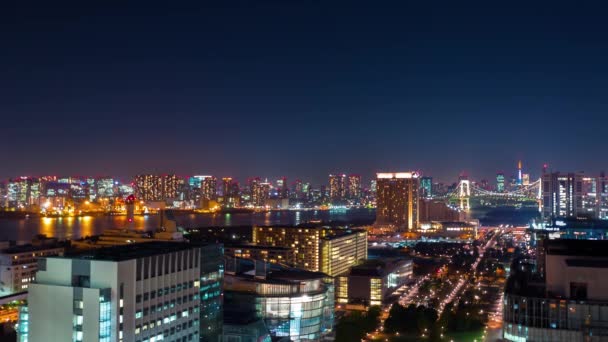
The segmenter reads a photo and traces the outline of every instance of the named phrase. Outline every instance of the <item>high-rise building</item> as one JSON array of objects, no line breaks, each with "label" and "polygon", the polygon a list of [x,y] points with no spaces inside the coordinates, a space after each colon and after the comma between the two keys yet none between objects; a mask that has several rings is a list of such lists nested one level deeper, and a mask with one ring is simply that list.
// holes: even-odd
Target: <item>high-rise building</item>
[{"label": "high-rise building", "polygon": [[301,199],[304,197],[303,194],[303,182],[299,179],[298,179],[294,182],[293,187],[292,196],[297,199]]},{"label": "high-rise building", "polygon": [[347,179],[345,174],[341,174],[335,175],[331,174],[329,177],[329,197],[332,202],[337,201],[341,201],[346,198],[347,186]]},{"label": "high-rise building", "polygon": [[502,304],[502,337],[506,341],[608,341],[608,321],[605,315],[605,311],[608,304],[608,296],[605,285],[608,280],[608,245],[606,241],[555,239],[557,240],[543,240],[542,253],[537,253],[536,264],[540,266],[536,272],[526,271],[526,267],[511,268],[513,275],[508,279]]},{"label": "high-rise building", "polygon": [[377,173],[377,195],[376,224],[383,226],[387,225],[395,227],[398,231],[413,230],[417,228],[419,223],[419,191],[420,187],[418,174],[415,172],[403,172],[399,173]]},{"label": "high-rise building", "polygon": [[215,200],[217,197],[217,180],[215,177],[211,176],[203,176],[205,177],[201,182],[201,195],[202,199],[209,200]]},{"label": "high-rise building", "polygon": [[251,193],[250,197],[252,204],[256,207],[261,207],[265,206],[269,196],[270,188],[270,183],[266,182],[262,182],[258,176],[249,180],[249,186]]},{"label": "high-rise building", "polygon": [[144,174],[136,176],[134,182],[138,198],[144,201],[167,201],[165,200],[176,198],[177,196],[180,179],[175,175],[162,175]]},{"label": "high-rise building", "polygon": [[289,192],[287,183],[287,179],[286,177],[282,177],[276,181],[277,189],[277,196],[282,199],[289,198]]},{"label": "high-rise building", "polygon": [[583,175],[579,173],[569,173],[565,174],[557,172],[552,173],[547,173],[543,174],[542,182],[543,204],[543,213],[546,218],[555,217],[575,217],[580,214],[584,214],[583,205]]},{"label": "high-rise building", "polygon": [[352,174],[348,176],[348,198],[355,200],[359,200],[360,199],[362,194],[361,189],[361,176]]},{"label": "high-rise building", "polygon": [[20,178],[10,179],[8,183],[6,192],[8,207],[20,210],[29,210],[37,207],[40,205],[41,183],[38,178],[26,177],[18,177]]},{"label": "high-rise building", "polygon": [[227,197],[233,197],[239,194],[235,194],[234,191],[234,182],[232,178],[230,177],[225,177],[223,178],[222,179],[222,196],[226,198]]},{"label": "high-rise building", "polygon": [[35,282],[30,284],[27,307],[21,313],[18,336],[20,342],[79,341],[119,342],[124,341],[221,341],[222,323],[222,296],[223,264],[222,247],[217,245],[199,246],[181,243],[161,242],[149,242],[90,250],[66,257],[47,257],[39,260],[39,268]]},{"label": "high-rise building", "polygon": [[526,173],[525,172],[522,176],[522,184],[523,186],[527,186],[530,185],[530,174]]},{"label": "high-rise building", "polygon": [[109,177],[103,177],[105,178],[100,178],[96,179],[95,183],[96,185],[96,194],[98,198],[112,198],[115,196],[114,185],[114,179]]},{"label": "high-rise building", "polygon": [[504,192],[505,190],[505,178],[504,173],[500,172],[496,174],[496,191],[499,192]]},{"label": "high-rise building", "polygon": [[421,177],[420,181],[421,185],[421,191],[422,189],[421,197],[427,198],[431,198],[432,197],[433,179],[432,177]]},{"label": "high-rise building", "polygon": [[294,247],[295,257],[295,266],[311,271],[319,271],[331,276],[341,274],[360,260],[367,258],[367,234],[366,230],[342,229],[333,229],[321,227],[305,227],[257,226],[253,226],[253,243],[262,246]]},{"label": "high-rise building", "polygon": [[373,196],[375,196],[377,192],[377,181],[378,180],[374,179],[370,181],[370,192],[371,192]]}]

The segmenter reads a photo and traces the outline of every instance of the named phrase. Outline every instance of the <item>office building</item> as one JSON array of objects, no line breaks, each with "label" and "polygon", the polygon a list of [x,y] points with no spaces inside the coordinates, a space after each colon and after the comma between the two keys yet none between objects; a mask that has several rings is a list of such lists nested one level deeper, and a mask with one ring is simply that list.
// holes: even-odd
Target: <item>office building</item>
[{"label": "office building", "polygon": [[56,341],[96,341],[103,342],[116,341],[221,341],[222,317],[222,282],[223,274],[222,247],[217,245],[199,246],[182,243],[153,242],[98,249],[63,257],[47,257],[39,260],[39,270],[35,282],[29,285],[28,306],[22,311],[19,327],[19,341],[37,342]]},{"label": "office building", "polygon": [[[333,341],[334,313],[335,298],[333,280],[322,273],[293,269],[288,269],[262,263],[256,263],[255,268],[251,267],[247,268],[239,265],[233,268],[226,265],[225,290],[225,316],[232,317],[250,318],[246,322],[253,322],[257,319],[263,320],[274,341],[282,338],[286,341],[302,342],[307,341]],[[231,327],[230,333],[232,334],[234,322],[229,322]],[[256,334],[263,336],[260,332]]]},{"label": "office building", "polygon": [[63,255],[65,249],[55,243],[36,245],[31,244],[14,246],[9,246],[6,243],[0,251],[0,296],[6,296],[15,293],[27,291],[30,283],[34,282],[38,268],[37,259],[42,257]]},{"label": "office building", "polygon": [[20,210],[34,210],[39,208],[41,191],[41,183],[38,178],[26,177],[20,177],[18,178],[10,179],[7,184],[6,191],[6,201],[9,208]]},{"label": "office building", "polygon": [[295,265],[295,251],[293,247],[271,246],[237,244],[235,245],[226,245],[224,249],[224,255],[228,257],[257,260],[261,260],[270,263],[276,264]]},{"label": "office building", "polygon": [[266,182],[262,182],[259,177],[255,177],[249,181],[249,185],[251,193],[250,197],[252,205],[255,207],[264,207],[269,197],[270,187],[270,183]]},{"label": "office building", "polygon": [[203,176],[206,177],[201,180],[201,195],[202,199],[207,200],[216,200],[217,198],[217,180],[215,177],[211,176]]},{"label": "office building", "polygon": [[461,221],[437,221],[421,222],[417,231],[425,236],[447,237],[467,240],[471,240],[477,237],[479,222],[475,220],[469,222]]},{"label": "office building", "polygon": [[412,277],[413,267],[412,260],[400,258],[387,258],[381,259],[368,260],[361,264],[354,266],[347,272],[336,277],[336,296],[338,303],[361,304],[365,306],[382,305],[385,300],[397,289],[403,285]]},{"label": "office building", "polygon": [[362,194],[361,183],[361,176],[359,175],[349,175],[348,178],[348,198],[352,200],[357,200],[361,199]]},{"label": "office building", "polygon": [[423,199],[419,201],[419,218],[420,222],[441,221],[460,221],[465,219],[466,213],[450,206],[448,206],[444,200]]},{"label": "office building", "polygon": [[114,185],[114,179],[109,177],[100,178],[95,180],[95,190],[96,198],[112,198],[115,196]]},{"label": "office building", "polygon": [[329,197],[332,202],[337,202],[342,201],[346,198],[347,190],[347,179],[345,174],[339,174],[335,175],[330,173],[329,178]]},{"label": "office building", "polygon": [[175,175],[159,175],[146,174],[142,175],[137,175],[134,180],[137,197],[141,200],[148,202],[166,201],[172,199],[177,198],[180,179]]},{"label": "office building", "polygon": [[555,217],[575,217],[584,213],[583,208],[583,175],[579,173],[562,173],[556,172],[543,174],[542,179],[543,209],[543,214],[546,218]]},{"label": "office building", "polygon": [[433,185],[433,178],[431,177],[422,177],[420,178],[421,190],[421,197],[424,198],[431,198],[433,195],[432,191]]},{"label": "office building", "polygon": [[333,276],[343,273],[359,261],[367,258],[367,234],[366,230],[346,229],[335,229],[324,227],[308,227],[298,226],[294,227],[268,226],[253,226],[253,243],[262,246],[276,246],[293,248],[295,255],[294,266],[311,271],[318,271]]},{"label": "office building", "polygon": [[527,273],[516,268],[507,281],[503,303],[503,338],[507,341],[565,341],[569,342],[604,341],[608,340],[608,293],[605,289],[605,285],[608,280],[608,242],[588,240],[544,240],[544,279],[539,274]]},{"label": "office building", "polygon": [[404,172],[400,173],[377,173],[377,190],[376,201],[377,205],[376,214],[376,225],[381,226],[389,226],[393,227],[398,231],[408,231],[416,229],[419,223],[419,195],[420,187],[418,174],[414,172]]},{"label": "office building", "polygon": [[279,198],[284,199],[288,199],[289,197],[289,191],[288,187],[287,178],[285,177],[281,177],[283,178],[278,179],[276,183],[277,185],[277,194]]},{"label": "office building", "polygon": [[500,172],[501,173],[497,173],[496,178],[496,191],[501,193],[505,191],[505,178],[504,173]]}]

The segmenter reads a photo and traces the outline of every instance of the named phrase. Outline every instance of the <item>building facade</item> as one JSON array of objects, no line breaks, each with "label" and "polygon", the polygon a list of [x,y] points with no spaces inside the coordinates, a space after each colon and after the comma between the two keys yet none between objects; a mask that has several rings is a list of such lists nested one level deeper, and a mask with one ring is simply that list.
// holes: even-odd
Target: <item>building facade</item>
[{"label": "building facade", "polygon": [[22,312],[19,327],[19,341],[39,342],[46,341],[96,341],[100,342],[121,341],[221,341],[222,313],[222,288],[223,270],[222,249],[219,245],[199,246],[181,243],[152,242],[92,250],[66,257],[48,257],[39,260],[39,269],[36,281],[30,285],[27,308]]},{"label": "building facade", "polygon": [[413,265],[410,259],[393,258],[391,259],[383,259],[369,260],[359,265],[353,267],[347,272],[337,277],[336,288],[336,295],[338,303],[357,304],[361,304],[366,306],[381,305],[395,290],[403,285],[412,277]]},{"label": "building facade", "polygon": [[295,265],[295,250],[291,247],[272,246],[250,245],[226,245],[224,255],[230,257],[259,260],[262,260],[271,263],[278,264]]},{"label": "building facade", "polygon": [[584,214],[583,205],[583,175],[578,173],[562,173],[556,172],[543,174],[542,179],[543,209],[543,213],[545,217],[575,217],[580,214]]},{"label": "building facade", "polygon": [[253,226],[253,243],[262,246],[276,246],[293,248],[295,258],[294,263],[295,267],[317,272],[323,272],[331,276],[335,276],[343,272],[360,261],[367,258],[367,234],[366,230],[346,229],[335,229],[324,227],[307,227]]},{"label": "building facade", "polygon": [[263,320],[272,337],[276,339],[283,338],[287,340],[296,342],[305,341],[318,341],[333,340],[335,295],[332,279],[321,273],[292,269],[268,269],[260,270],[258,266],[254,273],[237,271],[226,273],[225,286],[225,299],[226,315],[252,316]]},{"label": "building facade", "polygon": [[332,202],[341,201],[345,199],[347,194],[347,178],[345,174],[330,174],[329,177],[329,197]]},{"label": "building facade", "polygon": [[532,278],[532,280],[516,275],[508,280],[503,303],[503,338],[508,341],[566,341],[571,342],[604,341],[608,340],[608,293],[605,289],[605,284],[608,279],[608,243],[604,241],[582,240],[558,240],[544,240],[544,278]]},{"label": "building facade", "polygon": [[0,252],[0,296],[4,296],[20,292],[27,291],[30,283],[34,282],[38,268],[37,259],[43,257],[63,255],[64,251],[63,247],[51,245],[51,246],[22,245],[18,246],[3,248]]},{"label": "building facade", "polygon": [[414,172],[404,172],[400,173],[377,173],[376,222],[377,225],[387,225],[394,226],[399,231],[410,231],[416,229],[419,223],[419,195],[420,187],[418,174]]}]

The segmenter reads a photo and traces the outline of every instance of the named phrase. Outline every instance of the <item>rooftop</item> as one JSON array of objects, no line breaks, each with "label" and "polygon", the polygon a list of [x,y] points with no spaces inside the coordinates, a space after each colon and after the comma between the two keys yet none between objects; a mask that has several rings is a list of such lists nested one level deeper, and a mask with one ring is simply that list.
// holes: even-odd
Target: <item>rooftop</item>
[{"label": "rooftop", "polygon": [[366,260],[360,264],[352,267],[349,274],[355,276],[383,276],[388,271],[390,272],[393,268],[398,266],[404,263],[411,262],[411,259],[401,258],[385,258],[381,259],[370,259]]},{"label": "rooftop", "polygon": [[67,254],[62,258],[77,259],[85,259],[105,261],[123,261],[168,253],[185,250],[201,246],[202,245],[181,242],[155,241],[153,242],[134,243],[125,245],[106,247],[97,249],[85,250]]},{"label": "rooftop", "polygon": [[233,248],[254,249],[259,249],[266,250],[264,249],[273,250],[278,250],[291,251],[292,249],[291,247],[275,246],[264,245],[244,244],[229,244],[225,245],[225,248]]},{"label": "rooftop", "polygon": [[0,253],[7,254],[16,254],[23,253],[40,251],[54,249],[63,248],[62,246],[58,245],[39,245],[25,244],[27,245],[22,245],[12,246],[8,248],[1,250]]},{"label": "rooftop", "polygon": [[608,240],[584,240],[562,239],[558,239],[554,240],[545,240],[545,250],[547,255],[581,256],[598,257],[608,257]]}]

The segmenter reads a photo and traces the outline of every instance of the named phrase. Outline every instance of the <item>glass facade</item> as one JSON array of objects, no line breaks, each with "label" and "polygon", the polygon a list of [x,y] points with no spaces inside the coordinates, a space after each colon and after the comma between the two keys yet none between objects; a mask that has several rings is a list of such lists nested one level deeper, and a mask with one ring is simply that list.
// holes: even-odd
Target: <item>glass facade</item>
[{"label": "glass facade", "polygon": [[28,307],[26,306],[22,306],[19,310],[19,322],[16,330],[17,334],[17,341],[20,342],[28,342],[29,323],[28,321],[29,317],[28,312]]},{"label": "glass facade", "polygon": [[579,337],[586,336],[602,337],[602,341],[608,337],[608,302],[566,300],[560,299],[527,297],[507,294],[503,301],[504,338],[511,341],[525,340],[538,341],[550,341],[570,339],[575,340]]},{"label": "glass facade", "polygon": [[226,291],[226,304],[227,310],[232,310],[231,316],[239,315],[245,317],[250,314],[257,319],[263,320],[272,337],[286,337],[293,341],[318,341],[332,333],[334,324],[334,309],[335,305],[333,280],[329,278],[312,279],[276,282],[272,280],[261,279],[255,286],[255,292],[250,292],[249,287],[243,288],[248,282],[240,284],[234,289],[243,289],[243,291]]},{"label": "glass facade", "polygon": [[111,303],[110,298],[106,298],[105,296],[101,296],[99,306],[99,342],[111,342]]},{"label": "glass facade", "polygon": [[216,342],[221,340],[223,321],[223,296],[222,287],[224,276],[224,270],[223,259],[224,249],[222,245],[209,245],[201,248],[201,267],[200,290],[200,341],[211,341]]}]

